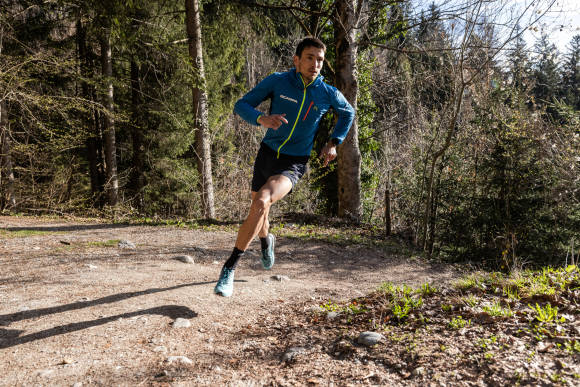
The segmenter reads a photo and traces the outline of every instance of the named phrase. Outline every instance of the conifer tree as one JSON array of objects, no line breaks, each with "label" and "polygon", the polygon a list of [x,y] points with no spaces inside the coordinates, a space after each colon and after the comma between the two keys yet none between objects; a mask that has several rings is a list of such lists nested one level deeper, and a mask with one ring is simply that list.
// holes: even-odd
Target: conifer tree
[{"label": "conifer tree", "polygon": [[519,89],[523,89],[527,87],[531,70],[530,67],[530,60],[528,55],[525,41],[520,34],[519,26],[516,31],[518,35],[511,45],[510,50],[507,55],[508,71],[511,86]]},{"label": "conifer tree", "polygon": [[[532,77],[534,82],[532,92],[535,99],[535,103],[540,107],[546,107],[554,102],[554,98],[558,96],[558,86],[560,82],[558,67],[558,52],[556,46],[550,42],[549,37],[546,33],[542,33],[539,39],[536,43],[534,47],[537,54],[533,68],[533,73]],[[548,107],[548,114],[554,112]]]},{"label": "conifer tree", "polygon": [[566,53],[562,71],[562,79],[560,95],[563,97],[565,102],[577,110],[580,110],[580,35],[575,35],[569,43],[569,51]]}]

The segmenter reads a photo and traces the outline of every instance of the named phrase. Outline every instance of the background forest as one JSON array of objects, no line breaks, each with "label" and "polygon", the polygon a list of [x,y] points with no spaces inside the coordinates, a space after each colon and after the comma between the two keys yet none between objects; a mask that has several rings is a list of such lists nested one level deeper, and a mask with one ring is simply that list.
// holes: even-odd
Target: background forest
[{"label": "background forest", "polygon": [[528,263],[545,264],[561,263],[580,243],[580,35],[572,36],[566,52],[558,52],[546,33],[530,48],[521,36],[554,5],[554,1],[527,1],[517,10],[509,0],[464,0],[442,9],[430,4],[405,0],[379,1],[276,0],[266,1],[189,0],[184,1],[0,0],[0,209],[5,213],[67,213],[189,219],[209,218],[237,222],[247,214],[253,160],[264,130],[246,123],[232,113],[233,103],[266,75],[289,68],[296,43],[305,35],[317,35],[329,46],[323,74],[327,82],[340,88],[358,112],[347,141],[339,148],[339,161],[324,169],[316,157],[333,126],[332,113],[321,124],[308,172],[293,194],[275,207],[273,216],[291,212],[341,218],[374,226],[383,235],[397,234],[431,255],[453,260],[486,261],[508,269]]}]

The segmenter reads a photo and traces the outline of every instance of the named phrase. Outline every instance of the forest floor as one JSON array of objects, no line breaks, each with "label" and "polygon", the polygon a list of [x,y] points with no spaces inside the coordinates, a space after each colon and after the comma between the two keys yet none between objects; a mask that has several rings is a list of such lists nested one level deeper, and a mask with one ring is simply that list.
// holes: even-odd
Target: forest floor
[{"label": "forest floor", "polygon": [[[350,232],[316,228],[288,222],[277,224],[277,261],[272,271],[264,271],[259,262],[259,243],[254,243],[237,269],[234,296],[228,299],[212,294],[220,268],[235,243],[235,226],[196,227],[122,224],[73,219],[0,216],[0,386],[35,385],[156,385],[307,386],[390,385],[415,386],[579,384],[580,378],[580,326],[578,269],[574,267],[508,278],[497,274],[462,273],[452,266],[423,260],[395,242],[370,244]],[[373,331],[377,344],[365,341],[360,333]],[[180,262],[179,256],[190,256],[195,263]]]}]

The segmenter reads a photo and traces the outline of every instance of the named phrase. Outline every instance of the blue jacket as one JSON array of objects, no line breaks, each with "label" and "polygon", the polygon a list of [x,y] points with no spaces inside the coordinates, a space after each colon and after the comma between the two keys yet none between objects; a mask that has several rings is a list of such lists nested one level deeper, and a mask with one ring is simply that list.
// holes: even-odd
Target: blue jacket
[{"label": "blue jacket", "polygon": [[340,144],[346,136],[354,119],[355,111],[338,89],[323,82],[323,77],[319,76],[312,83],[305,85],[301,75],[294,68],[286,72],[273,74],[267,77],[238,101],[235,105],[234,111],[251,124],[258,125],[257,120],[263,113],[255,109],[263,100],[271,99],[270,114],[284,114],[288,124],[283,124],[276,130],[268,129],[264,138],[263,142],[278,153],[295,156],[309,156],[311,152],[315,135],[321,118],[332,106],[338,114],[338,120],[331,135],[331,139],[336,139],[336,143]]}]

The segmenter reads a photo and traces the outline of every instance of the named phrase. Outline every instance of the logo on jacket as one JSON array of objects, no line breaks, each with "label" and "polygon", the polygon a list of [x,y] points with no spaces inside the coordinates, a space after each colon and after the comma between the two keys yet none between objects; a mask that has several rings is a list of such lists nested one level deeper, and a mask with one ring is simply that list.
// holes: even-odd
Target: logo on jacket
[{"label": "logo on jacket", "polygon": [[292,102],[297,103],[297,100],[281,94],[280,97],[281,98]]}]

